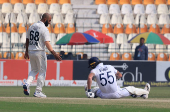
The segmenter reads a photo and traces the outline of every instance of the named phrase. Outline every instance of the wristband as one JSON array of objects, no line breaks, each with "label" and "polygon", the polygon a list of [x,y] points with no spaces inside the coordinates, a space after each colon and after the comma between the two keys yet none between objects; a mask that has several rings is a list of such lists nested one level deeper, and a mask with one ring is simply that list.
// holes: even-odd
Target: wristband
[{"label": "wristband", "polygon": [[88,92],[91,92],[91,89],[88,89]]}]

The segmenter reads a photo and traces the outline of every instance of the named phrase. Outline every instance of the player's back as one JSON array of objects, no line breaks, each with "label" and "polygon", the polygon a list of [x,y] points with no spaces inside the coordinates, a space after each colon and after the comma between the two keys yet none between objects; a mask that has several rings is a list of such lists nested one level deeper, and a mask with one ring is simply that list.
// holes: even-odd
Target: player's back
[{"label": "player's back", "polygon": [[103,63],[100,63],[96,68],[91,71],[95,74],[95,75],[98,85],[100,89],[103,93],[113,93],[117,91],[117,85],[115,73],[116,75],[117,71],[113,66],[109,65],[103,65]]},{"label": "player's back", "polygon": [[[45,40],[49,40],[50,39],[49,37],[49,32],[47,28],[45,26],[43,22],[39,21],[40,22],[35,23],[29,27],[27,34],[27,38],[29,39],[29,48],[27,49],[32,50],[45,50]],[[47,39],[48,37],[49,39]]]}]

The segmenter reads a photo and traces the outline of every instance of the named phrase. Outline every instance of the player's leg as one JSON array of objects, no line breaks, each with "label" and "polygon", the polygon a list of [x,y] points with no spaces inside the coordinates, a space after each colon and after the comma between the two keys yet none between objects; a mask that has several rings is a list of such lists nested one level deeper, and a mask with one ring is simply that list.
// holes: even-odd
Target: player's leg
[{"label": "player's leg", "polygon": [[23,86],[24,92],[25,95],[29,95],[30,93],[30,88],[29,87],[37,73],[38,73],[38,70],[37,65],[35,59],[36,61],[36,58],[34,54],[30,53],[29,54],[30,61],[31,67],[31,71],[29,73],[28,78],[26,82]]},{"label": "player's leg", "polygon": [[46,96],[46,95],[42,93],[42,88],[44,84],[46,75],[47,63],[47,58],[45,52],[41,52],[38,56],[37,62],[38,64],[39,69],[39,73],[37,81],[37,85],[34,95],[36,97],[41,97],[45,98]]},{"label": "player's leg", "polygon": [[143,97],[145,99],[149,98],[148,97],[148,95],[150,91],[150,84],[148,83],[147,82],[144,89],[138,88],[132,87],[134,86],[125,87],[127,90],[128,91],[133,95],[131,96],[135,98],[138,97]]}]

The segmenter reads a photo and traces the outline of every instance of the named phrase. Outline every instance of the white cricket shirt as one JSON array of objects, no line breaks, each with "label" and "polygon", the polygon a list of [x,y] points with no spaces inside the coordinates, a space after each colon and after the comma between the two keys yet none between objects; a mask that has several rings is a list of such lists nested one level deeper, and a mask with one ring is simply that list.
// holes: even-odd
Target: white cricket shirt
[{"label": "white cricket shirt", "polygon": [[34,23],[34,24],[30,26],[27,32],[26,38],[30,39],[29,40],[29,45],[28,50],[30,51],[34,50],[32,51],[38,50],[42,51],[45,50],[45,41],[50,41],[50,35],[48,30],[44,23],[40,21],[36,22],[38,23]]},{"label": "white cricket shirt", "polygon": [[103,65],[103,63],[101,63],[97,65],[95,69],[91,70],[91,73],[94,73],[99,87],[102,92],[105,93],[113,93],[117,91],[118,90],[117,81],[116,83],[116,78],[115,73],[116,75],[117,71],[113,66],[109,65]]}]

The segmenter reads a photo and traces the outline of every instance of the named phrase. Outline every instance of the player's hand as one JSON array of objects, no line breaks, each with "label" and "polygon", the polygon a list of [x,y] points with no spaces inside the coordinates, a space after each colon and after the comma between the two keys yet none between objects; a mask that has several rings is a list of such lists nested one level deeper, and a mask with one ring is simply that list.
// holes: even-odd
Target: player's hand
[{"label": "player's hand", "polygon": [[28,52],[25,52],[24,58],[26,59],[30,59],[29,58]]},{"label": "player's hand", "polygon": [[54,56],[57,61],[61,61],[62,59],[60,56],[62,55],[56,54]]},{"label": "player's hand", "polygon": [[89,92],[86,91],[86,96],[89,98],[94,98],[95,95],[93,94],[95,93]]}]

